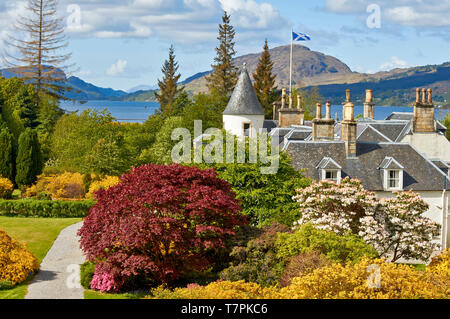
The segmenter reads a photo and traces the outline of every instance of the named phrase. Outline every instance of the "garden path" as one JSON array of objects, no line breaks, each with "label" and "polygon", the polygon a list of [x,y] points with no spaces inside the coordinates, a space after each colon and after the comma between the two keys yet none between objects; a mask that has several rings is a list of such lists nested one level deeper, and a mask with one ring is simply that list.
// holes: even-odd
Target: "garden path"
[{"label": "garden path", "polygon": [[84,299],[84,290],[79,283],[80,278],[79,273],[79,265],[84,263],[85,259],[79,247],[77,232],[84,223],[80,222],[65,229],[60,233],[53,245],[42,262],[39,272],[28,287],[28,293],[24,299]]}]

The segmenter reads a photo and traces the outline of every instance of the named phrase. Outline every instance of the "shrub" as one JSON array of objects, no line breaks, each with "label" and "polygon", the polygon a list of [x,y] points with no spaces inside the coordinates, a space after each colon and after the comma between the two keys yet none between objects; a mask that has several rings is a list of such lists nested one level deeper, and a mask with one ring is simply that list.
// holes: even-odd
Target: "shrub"
[{"label": "shrub", "polygon": [[0,124],[0,151],[1,149],[0,156],[0,175],[10,180],[14,180],[13,169],[14,156],[13,153],[13,136],[7,127],[2,128]]},{"label": "shrub", "polygon": [[90,199],[94,197],[94,193],[101,189],[105,189],[106,190],[113,186],[114,186],[120,183],[120,181],[119,177],[111,176],[106,176],[106,177],[100,180],[96,181],[94,181],[90,184],[88,193],[86,194],[86,198]]},{"label": "shrub", "polygon": [[38,176],[37,183],[27,189],[24,197],[29,198],[63,200],[77,200],[84,199],[85,196],[83,179],[83,175],[76,173],[65,172],[61,174],[43,175]]},{"label": "shrub", "polygon": [[262,232],[259,236],[249,241],[245,247],[239,246],[234,247],[231,254],[233,260],[230,266],[221,272],[220,277],[222,280],[237,281],[243,280],[247,282],[253,282],[265,287],[276,285],[279,281],[283,273],[284,267],[284,259],[277,256],[275,243],[279,232],[288,232],[290,229],[286,226],[275,223],[270,226],[263,227]]},{"label": "shrub", "polygon": [[2,178],[0,175],[0,198],[6,199],[11,197],[14,190],[14,186],[12,182],[8,179],[6,178]]},{"label": "shrub", "polygon": [[62,201],[40,200],[0,200],[0,215],[8,216],[31,217],[41,217],[64,218],[79,218],[86,217],[94,204],[94,201]]},{"label": "shrub", "polygon": [[86,262],[80,266],[80,282],[83,287],[89,290],[91,286],[91,282],[93,278],[95,270],[95,264],[91,262],[87,261],[89,262]]},{"label": "shrub", "polygon": [[203,287],[193,283],[186,288],[178,288],[172,291],[161,287],[152,290],[149,298],[156,299],[275,299],[280,298],[276,288],[271,287],[269,288],[264,288],[255,283],[246,283],[243,281],[232,282],[228,281],[218,281]]},{"label": "shrub", "polygon": [[309,253],[303,253],[291,258],[285,269],[282,277],[280,281],[281,286],[284,287],[289,286],[291,283],[293,278],[299,277],[303,275],[313,271],[316,269],[324,267],[330,265],[331,263],[325,256],[320,253],[316,252],[311,252]]},{"label": "shrub", "polygon": [[[433,284],[425,273],[420,271],[416,271],[413,267],[406,265],[388,263],[383,260],[374,260],[364,259],[355,265],[349,264],[345,266],[338,263],[318,269],[301,277],[294,278],[291,285],[280,290],[282,298],[303,299],[390,299],[445,298],[445,292],[439,287]],[[381,279],[379,288],[372,288],[368,284],[369,277],[372,272],[368,271],[370,265],[376,265],[380,267]]]},{"label": "shrub", "polygon": [[41,173],[43,167],[41,150],[36,131],[32,130],[31,128],[27,128],[20,136],[18,143],[18,152],[16,160],[16,178],[15,178],[17,185],[22,186],[20,187],[32,185],[36,181],[36,177]]},{"label": "shrub", "polygon": [[276,244],[278,257],[285,259],[296,256],[301,253],[310,253],[316,251],[321,253],[332,261],[344,263],[349,262],[357,262],[364,257],[373,258],[378,257],[378,253],[374,248],[367,244],[360,238],[353,234],[349,234],[342,236],[336,234],[330,231],[322,230],[316,228],[309,223],[300,227],[293,233],[280,234]]},{"label": "shrub", "polygon": [[445,250],[442,254],[433,258],[430,264],[426,270],[430,275],[431,279],[437,286],[441,287],[445,291],[447,296],[450,296],[450,249]]},{"label": "shrub", "polygon": [[10,237],[4,231],[0,230],[0,282],[4,282],[4,286],[8,284],[6,282],[16,285],[26,280],[29,274],[39,270],[39,265],[37,259],[24,245],[15,241]]},{"label": "shrub", "polygon": [[81,246],[89,261],[97,262],[94,278],[93,287],[108,288],[110,292],[125,288],[137,278],[153,284],[170,283],[193,270],[205,270],[215,261],[210,258],[226,248],[230,238],[235,235],[235,227],[246,223],[246,218],[240,214],[240,208],[228,183],[217,178],[215,170],[203,170],[178,165],[166,166],[144,165],[121,177],[121,183],[106,190],[101,189],[96,194],[97,203],[92,209],[79,232],[81,239]]}]

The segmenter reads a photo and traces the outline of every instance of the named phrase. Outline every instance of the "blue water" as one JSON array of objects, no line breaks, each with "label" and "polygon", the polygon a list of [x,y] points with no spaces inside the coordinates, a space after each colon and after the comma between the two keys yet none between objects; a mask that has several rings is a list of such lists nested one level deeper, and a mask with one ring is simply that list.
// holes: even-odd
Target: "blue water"
[{"label": "blue water", "polygon": [[150,115],[154,114],[156,110],[160,107],[159,103],[153,102],[139,102],[117,101],[109,101],[89,101],[84,104],[77,102],[65,101],[61,101],[60,107],[66,111],[71,112],[76,112],[80,113],[83,111],[88,109],[102,111],[106,108],[116,120],[120,122],[133,123],[142,123],[146,121]]},{"label": "blue water", "polygon": [[[138,102],[116,101],[89,101],[83,105],[78,102],[61,101],[61,108],[70,112],[81,112],[87,109],[93,109],[101,111],[107,109],[117,121],[123,122],[140,123],[144,122],[159,108],[159,104],[155,102]],[[381,120],[385,119],[393,112],[413,112],[413,108],[407,107],[391,107],[375,106],[375,120]],[[342,117],[342,105],[332,105],[331,110],[332,118],[338,117],[341,121]],[[441,120],[450,112],[450,109],[436,109],[436,119]],[[355,106],[355,117],[363,113],[363,106]],[[322,113],[325,114],[325,106]]]}]

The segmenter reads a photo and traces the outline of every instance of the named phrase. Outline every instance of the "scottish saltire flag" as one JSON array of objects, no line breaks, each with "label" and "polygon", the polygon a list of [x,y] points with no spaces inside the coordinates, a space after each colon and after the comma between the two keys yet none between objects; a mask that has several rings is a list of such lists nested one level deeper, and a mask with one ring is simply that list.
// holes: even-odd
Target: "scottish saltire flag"
[{"label": "scottish saltire flag", "polygon": [[309,41],[311,40],[310,36],[307,35],[302,33],[293,32],[293,41]]}]

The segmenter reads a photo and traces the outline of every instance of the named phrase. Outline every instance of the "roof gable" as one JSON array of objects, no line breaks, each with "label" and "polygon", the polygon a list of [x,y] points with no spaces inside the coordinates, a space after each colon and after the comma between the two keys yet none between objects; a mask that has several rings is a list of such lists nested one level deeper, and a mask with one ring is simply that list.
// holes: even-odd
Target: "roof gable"
[{"label": "roof gable", "polygon": [[392,157],[385,157],[381,163],[378,167],[378,169],[404,169],[404,167],[397,161]]}]

